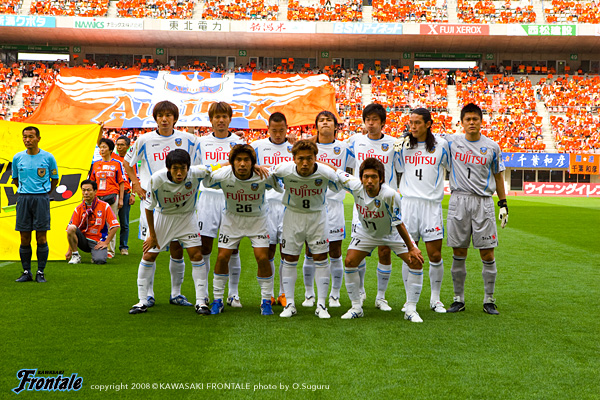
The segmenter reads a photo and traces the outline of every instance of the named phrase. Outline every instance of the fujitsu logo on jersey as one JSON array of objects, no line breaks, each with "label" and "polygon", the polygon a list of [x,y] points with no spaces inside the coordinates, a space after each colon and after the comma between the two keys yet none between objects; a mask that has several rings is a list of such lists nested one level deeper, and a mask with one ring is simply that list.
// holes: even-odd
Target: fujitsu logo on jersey
[{"label": "fujitsu logo on jersey", "polygon": [[368,158],[374,158],[380,161],[384,164],[387,164],[389,160],[389,157],[385,155],[375,154],[375,150],[374,149],[370,149],[365,153],[359,152],[357,155],[359,161],[363,161]]},{"label": "fujitsu logo on jersey", "polygon": [[244,189],[240,189],[235,193],[229,192],[226,194],[226,198],[229,199],[242,202],[255,201],[260,200],[260,194],[258,193],[248,193],[248,194],[244,192]]},{"label": "fujitsu logo on jersey", "polygon": [[367,208],[362,206],[358,204],[356,204],[356,208],[359,213],[366,219],[371,219],[384,218],[385,215],[383,211],[372,211]]},{"label": "fujitsu logo on jersey", "polygon": [[485,165],[487,160],[487,158],[473,154],[474,153],[470,150],[469,150],[465,153],[456,152],[454,158],[455,160],[460,161],[466,164],[472,164]]},{"label": "fujitsu logo on jersey", "polygon": [[307,185],[304,185],[299,188],[290,187],[290,193],[297,196],[302,197],[307,197],[321,195],[325,192],[323,188],[318,188],[314,189],[310,188],[309,189]]},{"label": "fujitsu logo on jersey", "polygon": [[326,153],[324,153],[319,156],[319,160],[323,162],[326,162],[335,166],[339,168],[340,166],[341,168],[341,160],[339,159],[334,159],[328,158],[328,154]]},{"label": "fujitsu logo on jersey", "polygon": [[422,151],[418,151],[413,156],[409,155],[405,156],[405,164],[410,165],[436,165],[437,157],[428,156],[426,155],[422,155]]},{"label": "fujitsu logo on jersey", "polygon": [[277,151],[272,156],[268,156],[268,155],[264,157],[264,164],[267,165],[276,165],[286,161],[292,161],[293,158],[290,156],[283,156],[282,157],[281,152]]},{"label": "fujitsu logo on jersey", "polygon": [[165,159],[167,155],[170,151],[170,148],[171,147],[167,146],[161,150],[163,151],[159,153],[153,153],[154,162],[155,161],[160,161],[165,160]]},{"label": "fujitsu logo on jersey", "polygon": [[228,160],[229,158],[229,151],[224,151],[222,147],[219,147],[214,150],[214,152],[207,151],[205,154],[206,154],[206,161],[211,161],[218,162],[222,160]]},{"label": "fujitsu logo on jersey", "polygon": [[188,192],[183,194],[179,192],[175,193],[173,196],[169,197],[165,197],[163,198],[163,202],[164,204],[171,203],[179,203],[184,201],[190,197],[194,194],[194,191],[190,191]]}]

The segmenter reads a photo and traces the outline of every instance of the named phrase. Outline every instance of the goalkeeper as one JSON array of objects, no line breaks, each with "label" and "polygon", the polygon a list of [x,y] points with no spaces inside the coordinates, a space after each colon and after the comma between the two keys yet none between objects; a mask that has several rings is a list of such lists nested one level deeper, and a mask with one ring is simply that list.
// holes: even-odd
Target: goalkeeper
[{"label": "goalkeeper", "polygon": [[446,135],[450,147],[451,161],[450,185],[451,193],[447,214],[448,246],[453,247],[453,261],[451,270],[455,295],[451,307],[447,309],[448,313],[465,311],[464,289],[466,276],[466,259],[471,240],[475,249],[479,249],[483,267],[482,271],[484,286],[483,312],[494,315],[499,314],[495,303],[494,294],[497,271],[493,248],[498,247],[498,242],[493,195],[496,191],[498,196],[499,218],[503,229],[509,220],[503,173],[505,169],[500,148],[497,143],[481,134],[482,118],[482,110],[476,105],[471,103],[464,106],[459,118],[466,134]]}]

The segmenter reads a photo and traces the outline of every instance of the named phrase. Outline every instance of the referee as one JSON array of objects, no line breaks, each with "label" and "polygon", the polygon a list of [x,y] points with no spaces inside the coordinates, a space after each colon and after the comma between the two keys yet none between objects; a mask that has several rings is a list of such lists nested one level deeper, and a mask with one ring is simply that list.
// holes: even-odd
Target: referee
[{"label": "referee", "polygon": [[31,232],[36,230],[38,269],[35,280],[39,283],[46,282],[44,271],[49,252],[46,233],[50,228],[50,212],[49,195],[55,188],[58,182],[57,164],[53,155],[39,148],[40,132],[37,127],[30,126],[23,129],[22,136],[26,150],[18,153],[13,157],[12,168],[12,183],[18,187],[18,198],[16,208],[17,216],[15,230],[20,232],[21,242],[19,251],[23,269],[23,273],[15,282],[25,282],[32,281],[31,264],[32,253],[31,240]]}]

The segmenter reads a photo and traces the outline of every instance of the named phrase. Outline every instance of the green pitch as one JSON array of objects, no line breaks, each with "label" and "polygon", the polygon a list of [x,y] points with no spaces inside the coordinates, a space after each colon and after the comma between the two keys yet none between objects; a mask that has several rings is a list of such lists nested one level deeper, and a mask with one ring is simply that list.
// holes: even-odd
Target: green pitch
[{"label": "green pitch", "polygon": [[[259,288],[256,279],[256,266],[247,239],[242,246],[241,310],[226,307],[224,315],[197,316],[192,307],[169,306],[170,282],[167,253],[158,257],[155,289],[157,304],[144,315],[128,315],[128,310],[137,300],[136,278],[142,243],[136,239],[137,224],[132,224],[130,257],[118,256],[103,267],[89,264],[89,255],[83,255],[84,264],[72,266],[64,262],[50,262],[46,270],[47,284],[13,282],[20,274],[19,263],[0,263],[0,355],[0,398],[12,398],[19,381],[15,375],[23,368],[63,372],[67,377],[75,373],[84,380],[80,391],[64,393],[30,392],[20,394],[30,399],[47,397],[150,399],[224,398],[415,399],[598,399],[600,395],[599,297],[600,293],[600,199],[578,199],[511,197],[509,225],[499,232],[500,246],[495,253],[499,271],[495,294],[501,316],[491,316],[482,312],[483,288],[479,255],[471,248],[467,262],[466,311],[458,314],[437,314],[429,310],[429,278],[425,264],[424,287],[418,310],[425,322],[417,325],[404,320],[400,310],[405,299],[399,259],[395,259],[387,297],[394,310],[387,313],[374,309],[376,289],[376,258],[368,259],[366,286],[365,318],[345,321],[339,318],[351,305],[342,287],[342,308],[330,310],[332,320],[319,320],[312,310],[300,306],[303,289],[300,266],[296,292],[298,315],[290,319],[279,318],[280,306],[274,306],[276,316],[266,317],[259,315]],[[452,301],[451,250],[444,247],[445,275],[441,299],[448,307]],[[194,291],[189,260],[182,292],[193,302]],[[98,391],[98,385],[121,385],[122,390]],[[131,217],[134,221],[140,212],[135,204]],[[346,216],[351,220],[351,204],[347,203]],[[173,389],[186,384],[198,389]]]}]

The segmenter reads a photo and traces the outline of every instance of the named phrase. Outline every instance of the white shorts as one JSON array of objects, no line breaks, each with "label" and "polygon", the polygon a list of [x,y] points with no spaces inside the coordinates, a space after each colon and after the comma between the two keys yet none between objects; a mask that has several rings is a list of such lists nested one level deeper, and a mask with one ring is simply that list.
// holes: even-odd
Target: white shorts
[{"label": "white shorts", "polygon": [[225,198],[222,192],[202,191],[197,204],[196,212],[199,231],[201,236],[216,238],[221,224],[222,217],[225,207]]},{"label": "white shorts", "polygon": [[362,229],[355,229],[357,230],[352,232],[350,246],[349,244],[348,250],[356,250],[366,252],[370,255],[373,250],[374,249],[380,246],[389,246],[393,252],[397,255],[403,254],[408,252],[408,248],[397,231],[394,232],[381,238],[376,238],[362,232]]},{"label": "white shorts", "polygon": [[401,209],[402,220],[406,228],[413,240],[418,241],[422,238],[424,242],[428,242],[443,239],[444,234],[443,215],[441,203],[434,201],[411,198],[402,198]]},{"label": "white shorts", "polygon": [[153,248],[149,252],[157,253],[168,250],[170,242],[177,240],[185,248],[196,247],[200,247],[202,243],[201,240],[196,219],[194,213],[174,214],[164,214],[155,210],[154,215],[154,223],[159,249]]},{"label": "white shorts", "polygon": [[236,250],[242,238],[247,237],[250,239],[253,248],[269,248],[269,237],[267,220],[266,216],[251,217],[238,215],[233,213],[225,212],[223,215],[222,224],[219,235],[218,244],[219,248],[231,249]]},{"label": "white shorts", "polygon": [[282,237],[283,225],[283,218],[285,207],[280,201],[274,200],[268,200],[267,218],[268,230],[270,238],[269,240],[269,244],[274,245],[280,243]]},{"label": "white shorts", "polygon": [[344,240],[346,236],[345,227],[345,222],[344,207],[343,202],[327,200],[327,214],[328,234],[328,238],[330,242],[336,241],[340,241]]},{"label": "white shorts", "polygon": [[447,244],[451,247],[456,248],[470,248],[471,237],[475,249],[483,249],[494,248],[498,246],[497,228],[496,227],[494,202],[492,197],[485,197],[457,192],[453,192],[449,201],[447,218],[448,236]]},{"label": "white shorts", "polygon": [[282,253],[290,255],[300,255],[303,246],[306,241],[312,254],[324,254],[329,252],[329,246],[327,232],[327,221],[326,210],[314,213],[298,213],[286,207],[282,226],[284,227],[281,241]]}]

